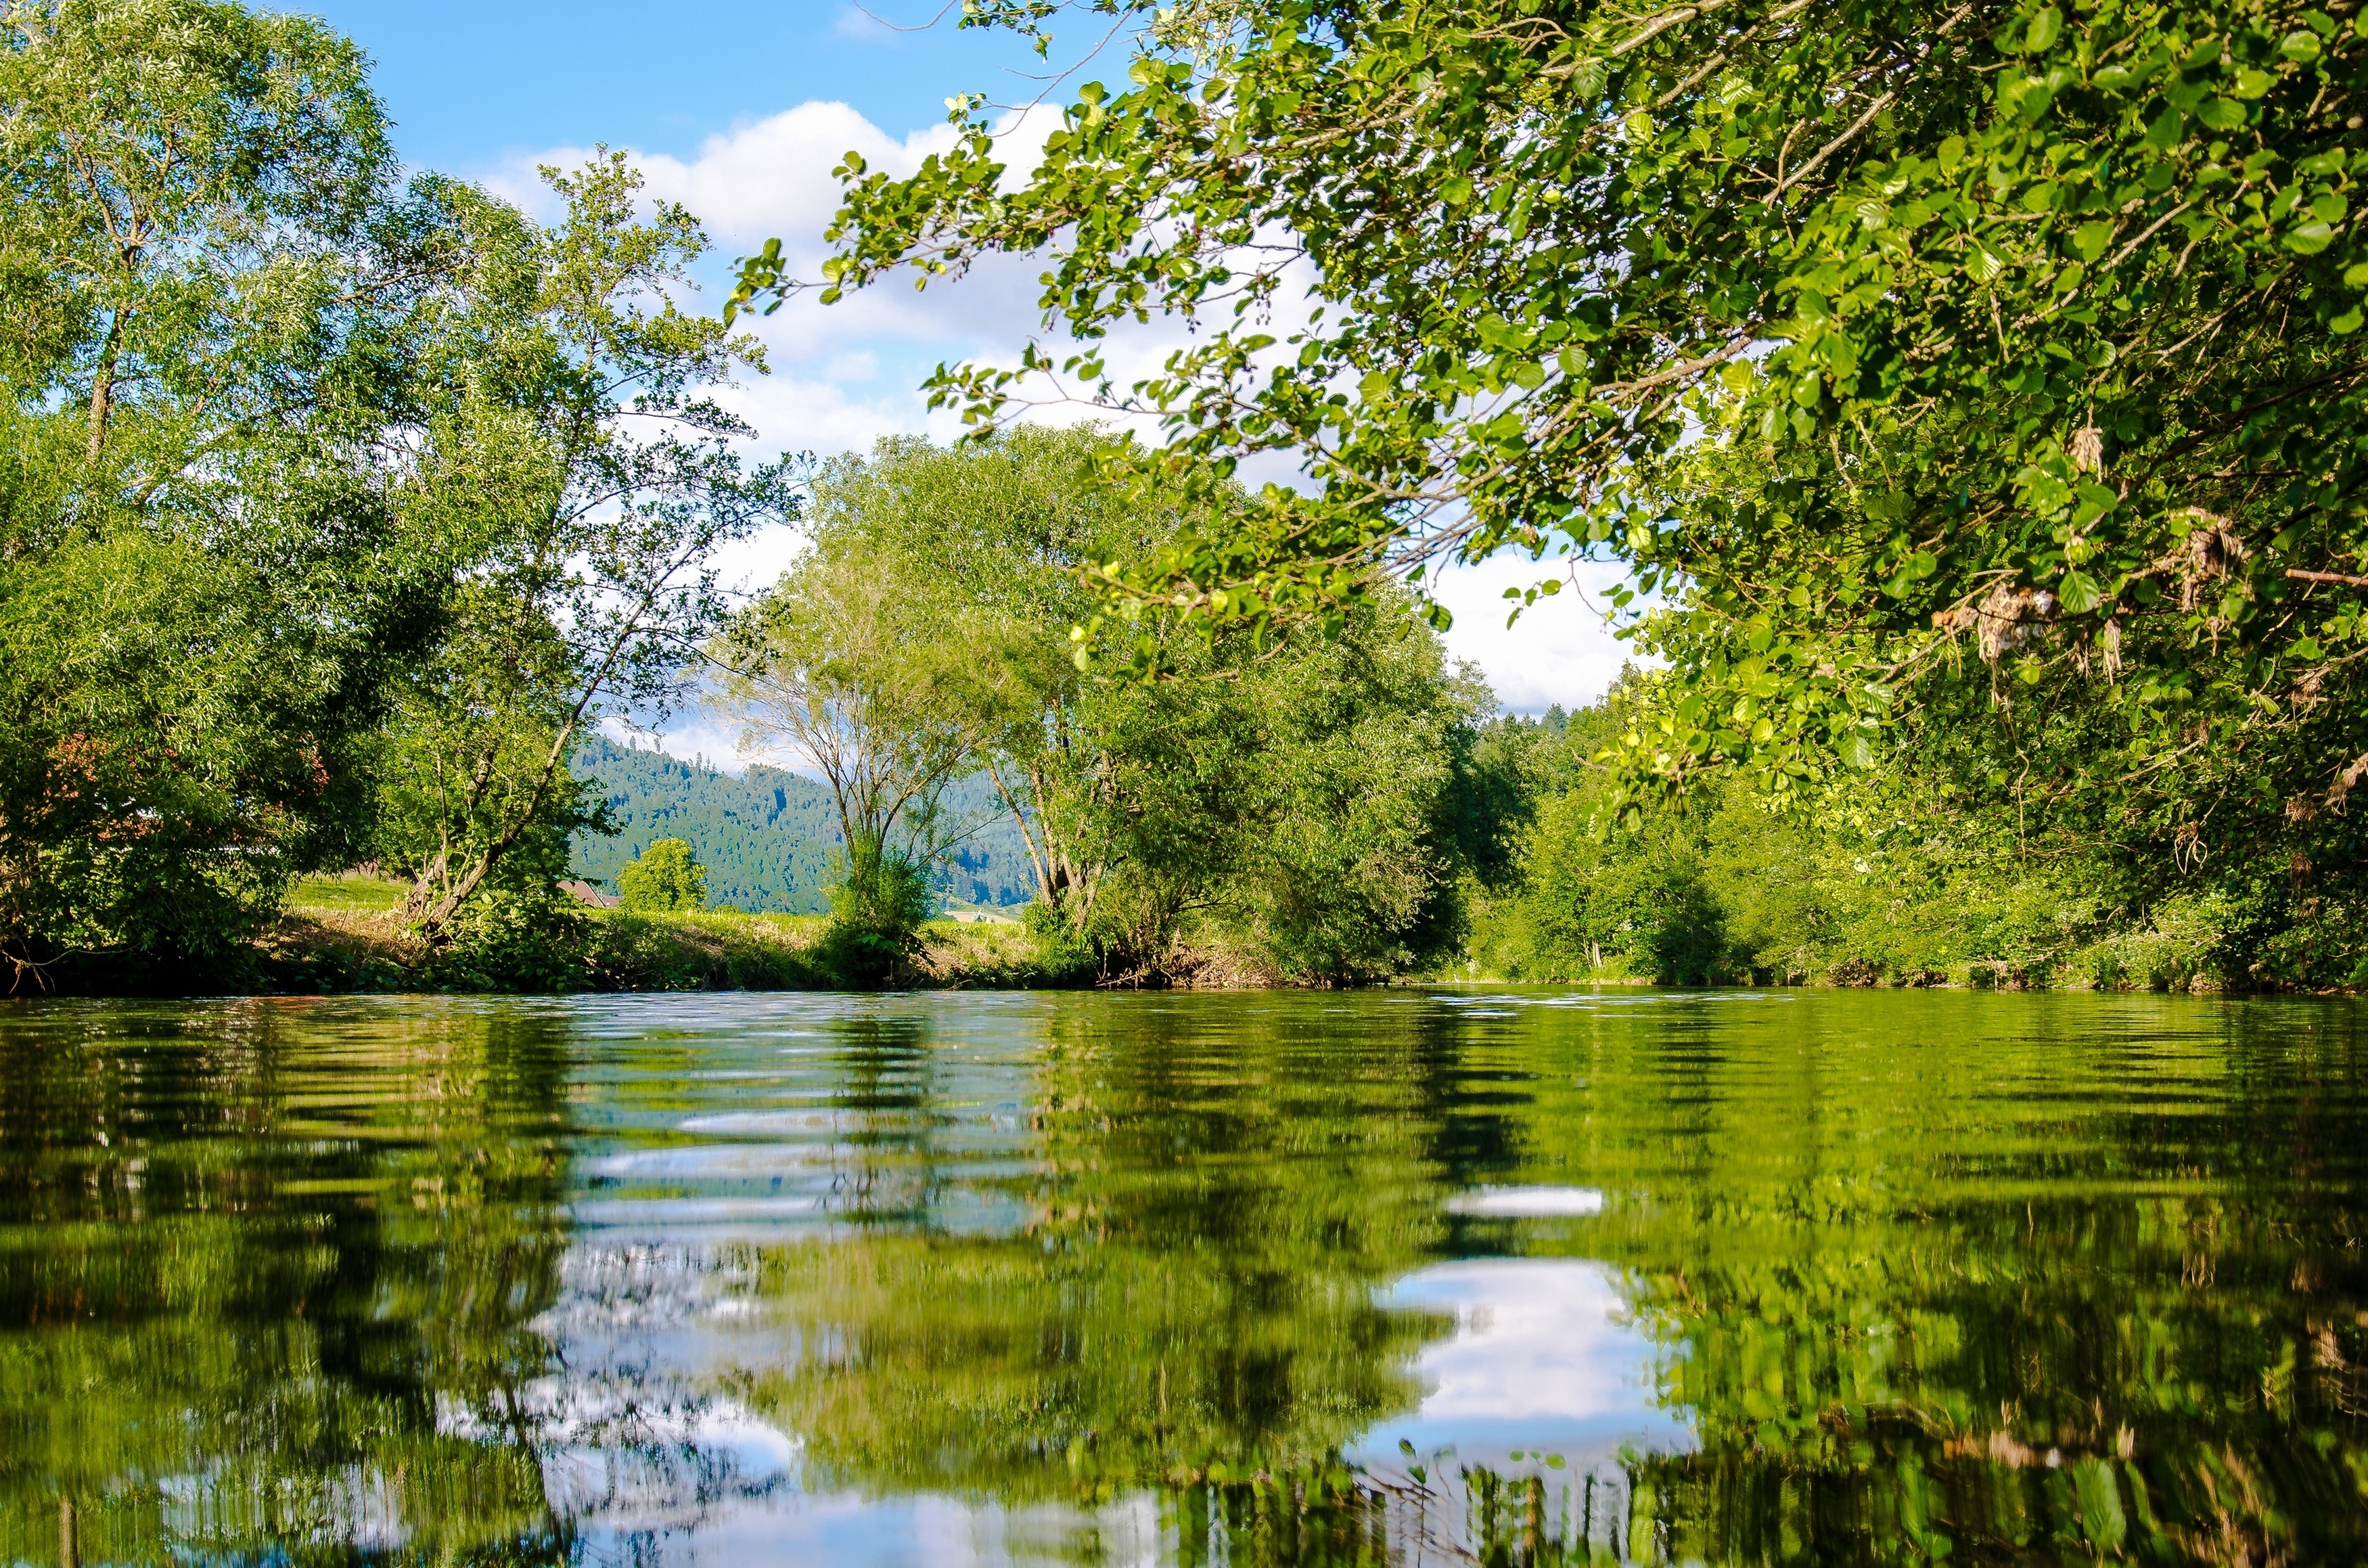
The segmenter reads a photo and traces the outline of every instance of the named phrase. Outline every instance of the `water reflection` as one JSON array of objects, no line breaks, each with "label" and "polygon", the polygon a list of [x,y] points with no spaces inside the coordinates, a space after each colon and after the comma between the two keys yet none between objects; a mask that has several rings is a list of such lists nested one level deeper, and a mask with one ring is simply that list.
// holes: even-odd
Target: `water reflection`
[{"label": "water reflection", "polygon": [[0,1560],[1119,1562],[2171,1561],[2344,1561],[2368,1537],[2368,1288],[2360,1248],[2368,1100],[2351,1006],[1961,995],[1417,995],[984,996],[15,1006],[0,1011]]}]

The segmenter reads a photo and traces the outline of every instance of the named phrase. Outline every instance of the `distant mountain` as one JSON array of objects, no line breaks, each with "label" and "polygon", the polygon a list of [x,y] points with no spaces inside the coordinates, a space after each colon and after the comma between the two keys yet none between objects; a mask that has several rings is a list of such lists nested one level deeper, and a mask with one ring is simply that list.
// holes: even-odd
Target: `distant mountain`
[{"label": "distant mountain", "polygon": [[[814,913],[826,909],[832,855],[840,840],[834,803],[827,787],[795,772],[759,766],[738,777],[655,752],[628,748],[597,736],[574,759],[576,775],[598,781],[620,830],[614,836],[578,835],[574,846],[574,873],[607,892],[618,891],[617,873],[656,837],[682,837],[707,870],[710,902],[752,912]],[[1007,905],[1027,903],[1033,886],[1022,840],[989,786],[981,778],[959,787],[948,802],[956,820],[981,824],[937,878],[942,895],[967,903]]]}]

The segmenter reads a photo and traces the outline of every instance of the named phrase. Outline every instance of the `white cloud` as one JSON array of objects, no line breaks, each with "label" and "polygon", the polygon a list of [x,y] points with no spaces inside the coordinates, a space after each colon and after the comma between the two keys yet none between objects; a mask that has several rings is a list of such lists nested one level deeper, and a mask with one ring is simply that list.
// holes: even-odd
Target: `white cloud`
[{"label": "white cloud", "polygon": [[[1630,644],[1617,640],[1601,612],[1611,608],[1608,595],[1625,579],[1624,569],[1611,563],[1579,562],[1574,572],[1565,562],[1531,561],[1520,554],[1505,554],[1470,567],[1444,567],[1430,585],[1431,592],[1455,617],[1445,641],[1452,653],[1478,665],[1487,675],[1499,701],[1511,710],[1535,714],[1554,704],[1575,710],[1603,695],[1626,663],[1651,664]],[[1569,573],[1558,596],[1541,598],[1507,627],[1513,602],[1503,597],[1506,588],[1524,589]]]}]

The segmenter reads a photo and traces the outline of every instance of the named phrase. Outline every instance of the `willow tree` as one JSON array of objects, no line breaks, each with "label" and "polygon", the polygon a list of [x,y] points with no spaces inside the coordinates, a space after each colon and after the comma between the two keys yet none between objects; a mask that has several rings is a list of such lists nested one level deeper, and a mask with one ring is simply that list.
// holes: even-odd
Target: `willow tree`
[{"label": "willow tree", "polygon": [[[975,769],[994,704],[981,693],[993,676],[975,658],[960,609],[941,597],[913,593],[902,562],[856,538],[821,540],[758,600],[746,608],[711,646],[724,710],[740,722],[743,751],[785,748],[818,772],[833,794],[840,835],[841,878],[833,893],[837,934],[850,943],[849,973],[878,979],[913,953],[932,903],[928,878],[960,833],[942,808],[949,790]],[[817,488],[827,509],[833,485],[827,473]]]},{"label": "willow tree", "polygon": [[1097,428],[1057,430],[1024,426],[963,447],[945,448],[918,437],[883,438],[868,457],[845,456],[827,464],[815,488],[812,527],[820,555],[861,554],[880,592],[893,595],[909,620],[928,610],[959,644],[960,684],[934,683],[961,708],[966,767],[982,772],[1018,828],[1029,855],[1038,905],[1083,926],[1119,851],[1107,829],[1116,788],[1108,732],[1112,695],[1076,663],[1068,629],[1093,613],[1096,595],[1080,574],[1096,561],[1148,548],[1182,526],[1177,507],[1145,507],[1105,472],[1123,447]]},{"label": "willow tree", "polygon": [[[1614,557],[1672,606],[1645,633],[1683,675],[1669,711],[1615,747],[1636,784],[1738,766],[1779,793],[1834,765],[1858,765],[1934,687],[2082,689],[2089,740],[2054,767],[2062,789],[2147,793],[2173,835],[2326,811],[2367,774],[2368,722],[2354,691],[2368,566],[2358,451],[2368,257],[2351,203],[2368,50],[2350,6],[1767,0],[1683,6],[1349,0],[1175,8],[1103,0],[1143,19],[1124,86],[1085,84],[1031,168],[1009,168],[978,98],[960,102],[954,144],[901,180],[848,159],[824,299],[914,267],[929,283],[994,253],[1048,251],[1042,339],[1014,366],[943,369],[931,392],[980,424],[1009,418],[1044,369],[1165,419],[1178,462],[1291,453],[1313,477],[1229,530],[1120,572],[1112,602],[1224,620],[1326,614],[1390,569],[1517,551]],[[1145,381],[1112,385],[1100,340],[1156,311],[1190,319],[1196,335]],[[965,21],[1044,32],[1070,6],[988,0]],[[746,265],[741,301],[789,288],[775,248]],[[1750,482],[1703,491],[1701,462],[1725,456]]]}]

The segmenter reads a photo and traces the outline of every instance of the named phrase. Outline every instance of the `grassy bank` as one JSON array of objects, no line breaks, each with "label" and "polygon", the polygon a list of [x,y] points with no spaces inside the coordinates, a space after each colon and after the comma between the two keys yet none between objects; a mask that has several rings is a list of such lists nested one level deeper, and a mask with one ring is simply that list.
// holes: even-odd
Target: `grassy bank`
[{"label": "grassy bank", "polygon": [[[254,944],[250,960],[217,974],[119,979],[113,970],[63,977],[65,992],[537,993],[866,989],[836,961],[826,916],[718,913],[638,915],[568,905],[536,921],[504,922],[499,902],[466,940],[438,953],[404,929],[401,883],[346,875],[301,881],[279,920]],[[2213,960],[2219,927],[2211,921],[2165,921],[2087,940],[2019,948],[2014,957],[1966,960],[1940,949],[1930,926],[1916,922],[1925,941],[1905,953],[1869,943],[1801,953],[1785,972],[1655,975],[1641,948],[1553,973],[1535,972],[1534,942],[1507,929],[1508,909],[1479,899],[1465,960],[1414,979],[1466,983],[1641,986],[1665,983],[2183,992],[2358,991],[2359,985],[2302,984],[2273,973],[2230,973]],[[1099,973],[1089,951],[1042,938],[1019,922],[970,919],[932,920],[922,932],[920,952],[890,983],[923,989],[1082,988],[1104,983],[1238,990],[1291,983],[1280,972],[1215,938],[1183,937],[1162,965],[1113,980]]]},{"label": "grassy bank", "polygon": [[[826,944],[825,916],[717,912],[645,915],[584,908],[560,927],[499,932],[460,951],[434,952],[406,931],[401,913],[403,884],[354,877],[308,879],[298,885],[280,921],[257,943],[257,983],[264,989],[287,992],[799,990],[842,988]],[[1018,923],[945,920],[930,922],[922,934],[922,949],[902,983],[929,988],[1020,988],[1079,983],[1056,954]]]}]

